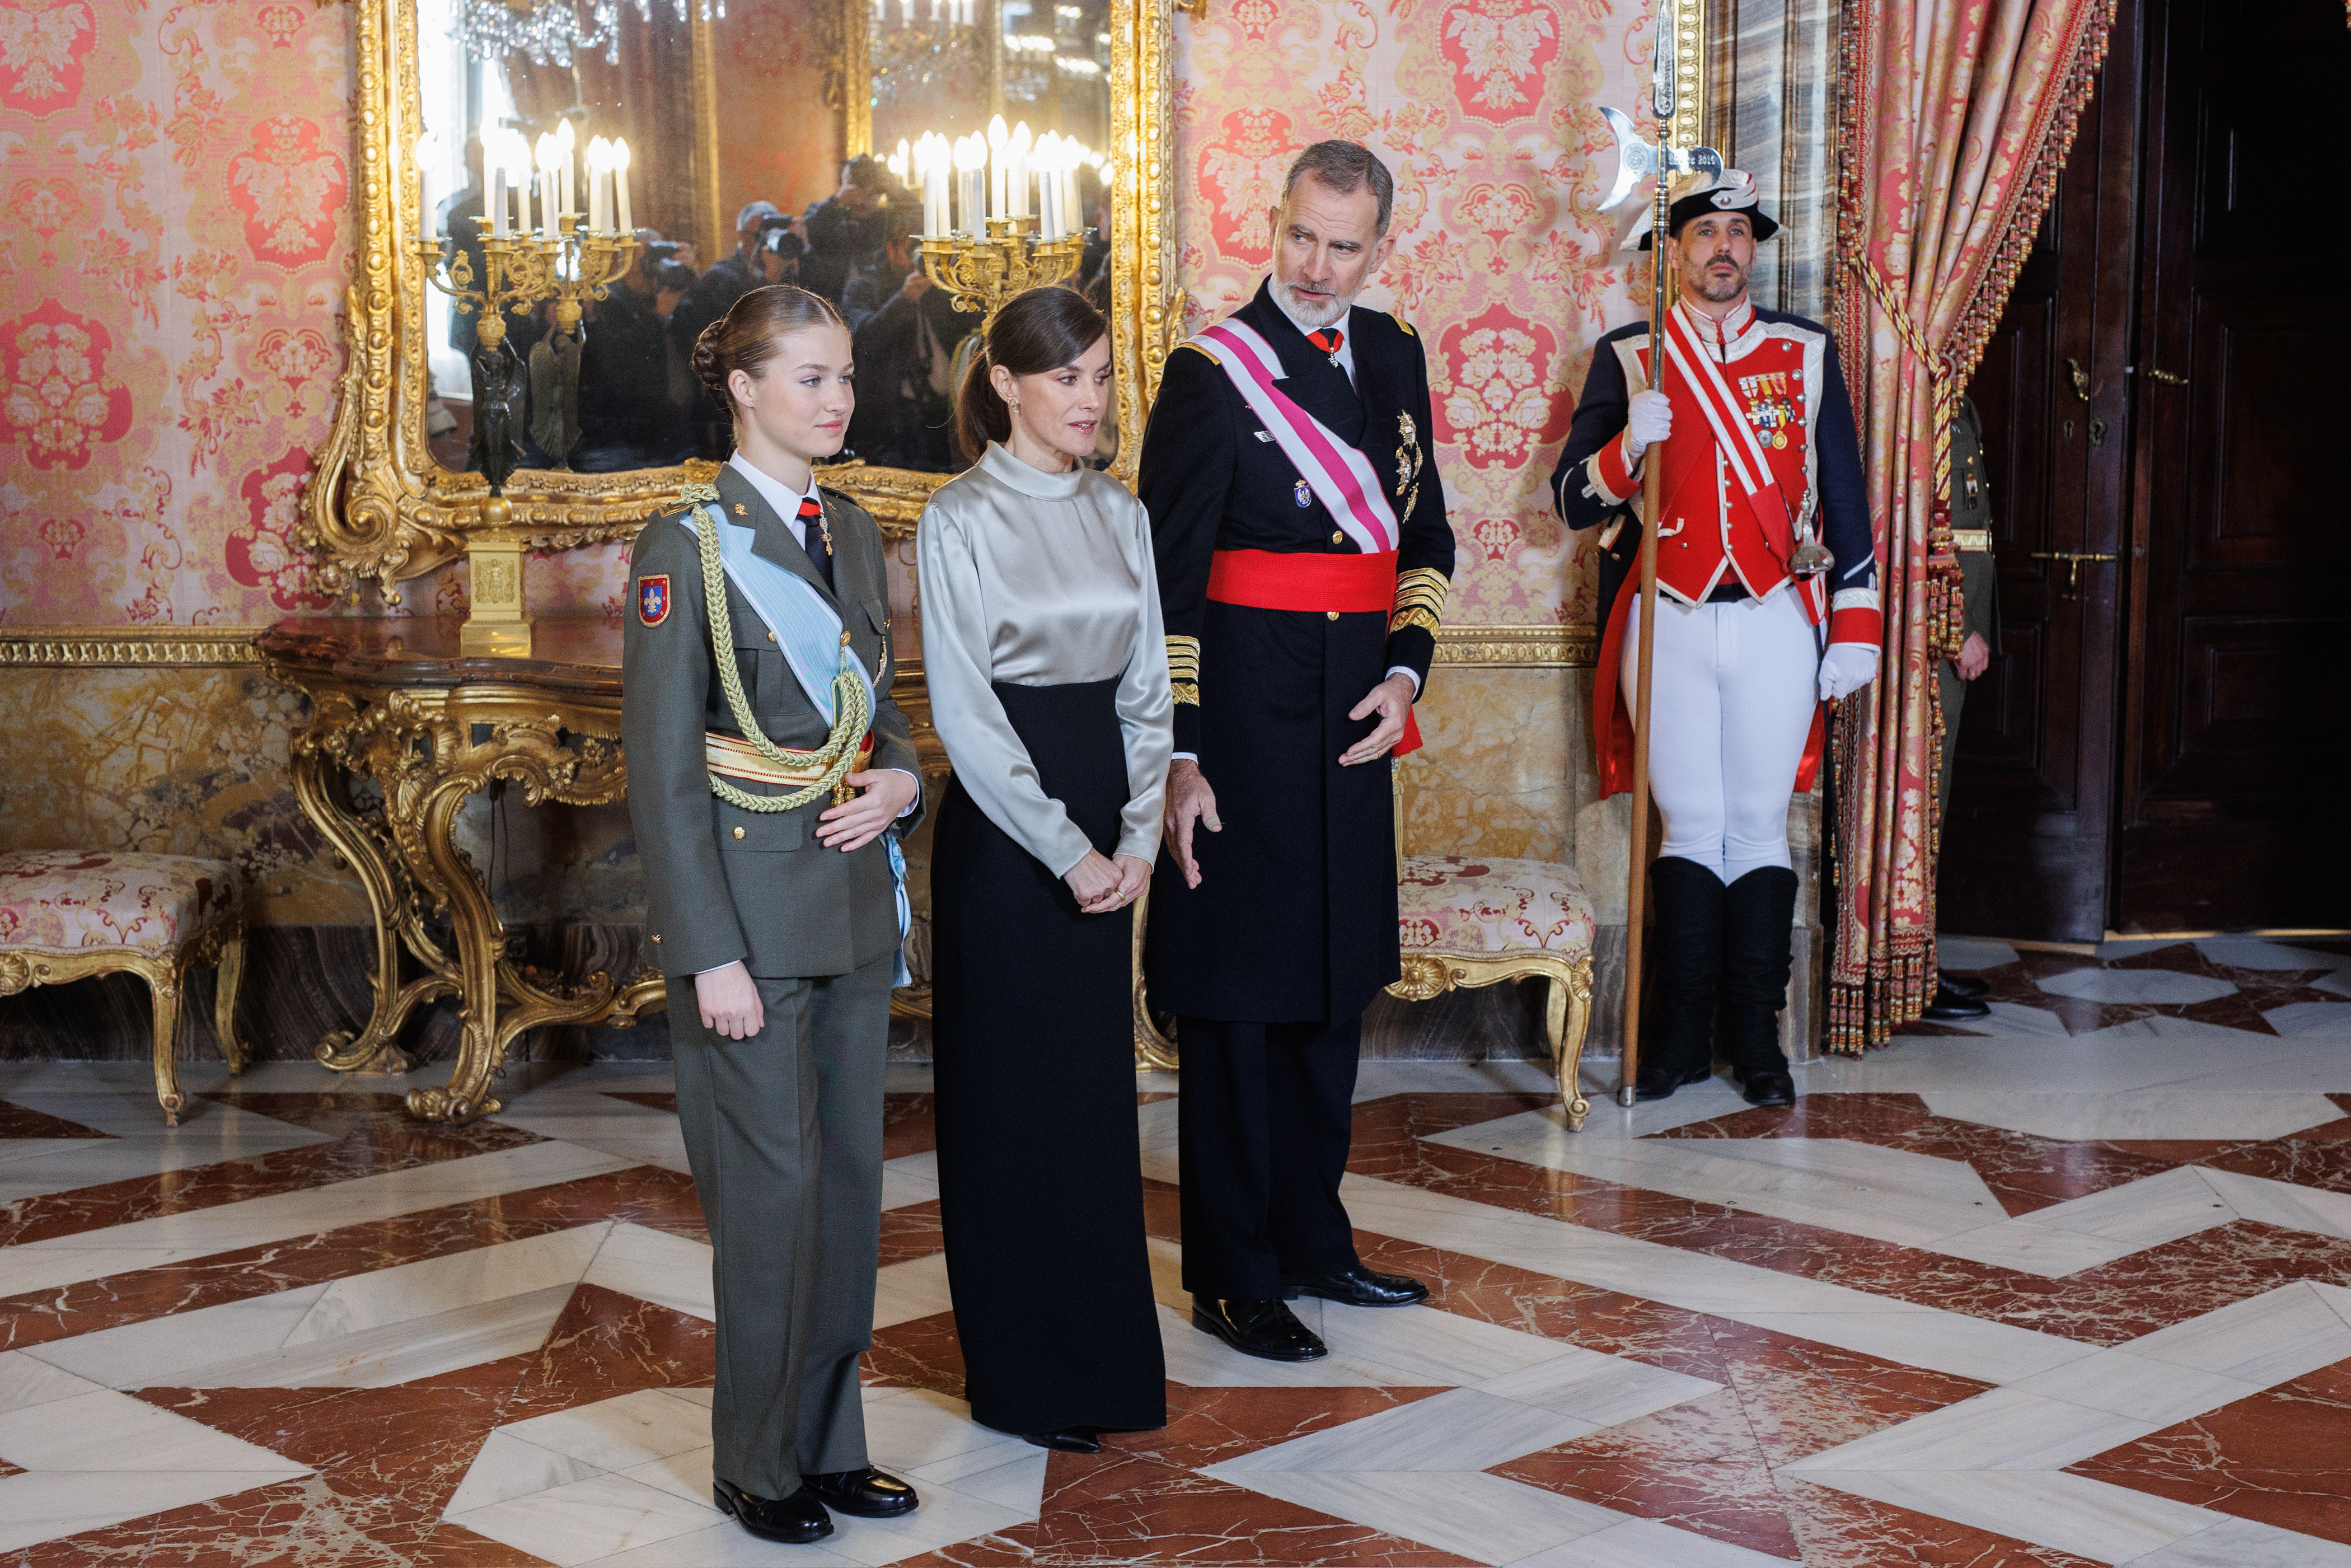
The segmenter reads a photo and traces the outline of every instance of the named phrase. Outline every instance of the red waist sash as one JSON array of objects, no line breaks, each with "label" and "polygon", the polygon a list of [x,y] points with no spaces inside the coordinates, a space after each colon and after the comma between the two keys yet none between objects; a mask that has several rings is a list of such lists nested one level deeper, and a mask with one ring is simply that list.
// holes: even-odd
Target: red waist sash
[{"label": "red waist sash", "polygon": [[[1299,612],[1389,613],[1394,608],[1397,572],[1397,553],[1289,553],[1255,550],[1219,550],[1213,553],[1206,597],[1214,601],[1251,608]],[[1391,754],[1399,758],[1419,748],[1423,742],[1413,713],[1407,709],[1404,734]]]},{"label": "red waist sash", "polygon": [[1397,574],[1396,553],[1285,553],[1257,550],[1217,550],[1213,555],[1206,597],[1213,601],[1247,607],[1298,612],[1389,612],[1394,605]]}]

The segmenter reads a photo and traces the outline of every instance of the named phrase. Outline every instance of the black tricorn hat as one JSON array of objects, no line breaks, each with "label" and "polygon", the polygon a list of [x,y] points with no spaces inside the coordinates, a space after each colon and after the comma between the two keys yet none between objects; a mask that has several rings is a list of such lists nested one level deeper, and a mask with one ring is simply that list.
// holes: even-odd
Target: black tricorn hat
[{"label": "black tricorn hat", "polygon": [[[1714,213],[1742,212],[1750,217],[1754,239],[1759,242],[1771,238],[1781,228],[1777,222],[1761,210],[1759,197],[1751,174],[1737,170],[1726,170],[1719,176],[1698,175],[1694,183],[1673,201],[1668,210],[1668,235],[1677,235],[1685,225],[1700,216]],[[1652,246],[1651,219],[1645,216],[1633,232],[1634,248],[1647,250]]]}]

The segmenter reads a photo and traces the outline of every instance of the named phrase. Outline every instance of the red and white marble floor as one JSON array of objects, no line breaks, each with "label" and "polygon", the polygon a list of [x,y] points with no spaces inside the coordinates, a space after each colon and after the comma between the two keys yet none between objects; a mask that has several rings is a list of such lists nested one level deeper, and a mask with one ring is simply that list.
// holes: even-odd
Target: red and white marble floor
[{"label": "red and white marble floor", "polygon": [[1804,1066],[1792,1111],[1751,1111],[1719,1081],[1629,1114],[1602,1102],[1581,1134],[1566,1133],[1536,1071],[1515,1064],[1367,1067],[1347,1195],[1367,1260],[1431,1280],[1433,1302],[1400,1312],[1308,1311],[1335,1354],[1296,1368],[1247,1361],[1187,1326],[1180,1290],[1170,1085],[1138,1082],[1172,1420],[1088,1458],[1047,1454],[969,1423],[941,1257],[926,1082],[907,1072],[891,1095],[883,1264],[866,1399],[876,1461],[915,1479],[925,1503],[905,1521],[842,1523],[820,1548],[763,1546],[710,1508],[706,1406],[713,1362],[706,1246],[664,1073],[611,1067],[516,1076],[499,1117],[459,1131],[419,1126],[399,1110],[398,1081],[339,1079],[308,1063],[185,1075],[203,1095],[183,1128],[164,1131],[141,1073],[79,1064],[0,1067],[0,1563],[124,1568],[534,1564],[713,1568],[744,1564],[1525,1564],[1549,1568],[1708,1568],[1772,1562],[1903,1568],[2351,1568],[2351,944],[2226,941],[2066,955],[1954,946],[1994,982],[1995,1014],[1977,1032],[1924,1031],[1869,1058]]}]

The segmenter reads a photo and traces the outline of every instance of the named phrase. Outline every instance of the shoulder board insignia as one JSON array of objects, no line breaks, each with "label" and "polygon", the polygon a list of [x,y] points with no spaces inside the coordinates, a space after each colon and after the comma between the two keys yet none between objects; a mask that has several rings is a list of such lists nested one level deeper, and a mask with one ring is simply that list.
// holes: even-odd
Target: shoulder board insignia
[{"label": "shoulder board insignia", "polygon": [[1416,331],[1408,320],[1399,312],[1391,312],[1391,317],[1407,336],[1416,337]]},{"label": "shoulder board insignia", "polygon": [[666,620],[672,606],[670,589],[671,579],[668,574],[649,574],[639,578],[637,583],[637,609],[641,623],[648,628],[659,626]]},{"label": "shoulder board insignia", "polygon": [[1194,342],[1186,341],[1176,346],[1178,350],[1190,350],[1210,360],[1212,363],[1221,363],[1212,352]]}]

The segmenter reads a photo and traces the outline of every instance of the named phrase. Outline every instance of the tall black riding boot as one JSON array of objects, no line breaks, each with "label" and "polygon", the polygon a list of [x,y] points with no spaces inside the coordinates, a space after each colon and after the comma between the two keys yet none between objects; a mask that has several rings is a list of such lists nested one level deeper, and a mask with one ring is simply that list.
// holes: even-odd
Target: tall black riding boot
[{"label": "tall black riding boot", "polygon": [[1666,1099],[1679,1087],[1708,1078],[1713,1069],[1713,1018],[1721,962],[1726,889],[1713,871],[1681,857],[1661,857],[1651,868],[1651,894],[1656,919],[1648,942],[1649,962],[1656,981],[1651,1028],[1645,1036],[1635,1080],[1635,1098],[1644,1101]]},{"label": "tall black riding boot", "polygon": [[1778,1041],[1777,1018],[1786,999],[1792,967],[1792,924],[1798,887],[1797,874],[1788,868],[1768,867],[1750,872],[1729,885],[1725,897],[1725,951],[1723,993],[1728,1056],[1748,1102],[1759,1106],[1785,1106],[1794,1103],[1792,1081]]}]

